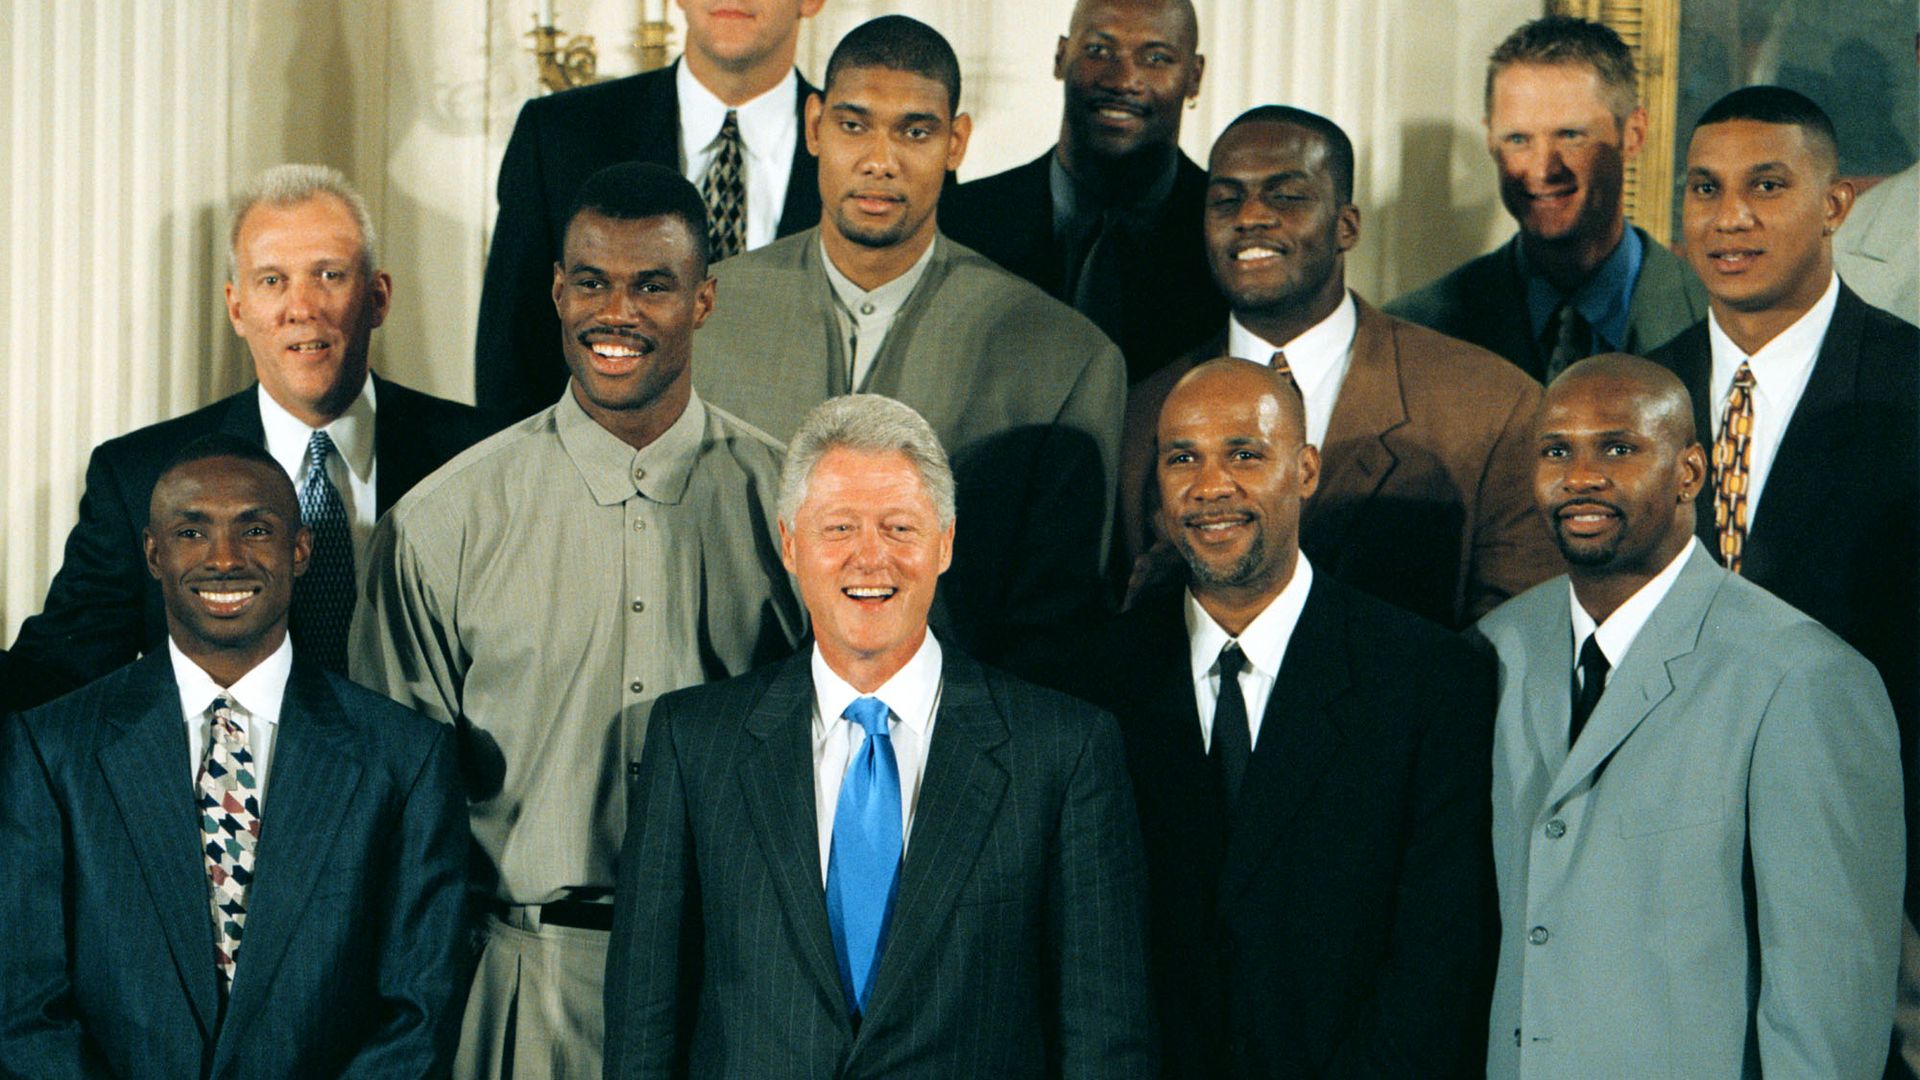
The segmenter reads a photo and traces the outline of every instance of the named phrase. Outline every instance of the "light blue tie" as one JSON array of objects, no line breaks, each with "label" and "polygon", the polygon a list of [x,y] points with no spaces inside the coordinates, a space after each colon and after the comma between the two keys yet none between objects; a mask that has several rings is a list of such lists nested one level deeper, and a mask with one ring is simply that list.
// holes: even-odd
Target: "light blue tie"
[{"label": "light blue tie", "polygon": [[868,735],[848,766],[836,806],[826,888],[826,900],[833,943],[850,1014],[858,1019],[864,1012],[884,945],[896,888],[903,847],[902,805],[898,766],[888,727],[889,708],[875,697],[861,697],[850,704],[842,716],[863,728]]},{"label": "light blue tie", "polygon": [[312,549],[307,572],[295,581],[290,629],[297,645],[306,655],[331,671],[345,675],[347,666],[347,636],[355,599],[355,581],[350,527],[342,499],[326,473],[326,460],[337,451],[326,431],[315,430],[310,438],[307,473],[298,494],[302,520],[312,531]]}]

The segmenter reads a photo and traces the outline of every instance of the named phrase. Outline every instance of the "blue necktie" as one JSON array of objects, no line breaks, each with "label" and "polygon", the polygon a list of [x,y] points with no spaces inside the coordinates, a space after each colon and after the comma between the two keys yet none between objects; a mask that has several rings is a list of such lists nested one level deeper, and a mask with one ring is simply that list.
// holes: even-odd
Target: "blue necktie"
[{"label": "blue necktie", "polygon": [[348,630],[355,599],[352,541],[346,512],[338,491],[327,476],[325,465],[328,457],[337,451],[325,431],[315,431],[309,442],[307,472],[298,494],[302,521],[312,530],[312,552],[307,572],[295,581],[291,626],[297,645],[310,657],[331,671],[345,675]]},{"label": "blue necktie", "polygon": [[842,716],[861,726],[868,734],[847,769],[836,806],[826,888],[826,900],[833,943],[850,1014],[857,1018],[864,1012],[884,945],[902,857],[903,833],[899,771],[888,728],[889,708],[877,698],[861,697],[850,704]]}]

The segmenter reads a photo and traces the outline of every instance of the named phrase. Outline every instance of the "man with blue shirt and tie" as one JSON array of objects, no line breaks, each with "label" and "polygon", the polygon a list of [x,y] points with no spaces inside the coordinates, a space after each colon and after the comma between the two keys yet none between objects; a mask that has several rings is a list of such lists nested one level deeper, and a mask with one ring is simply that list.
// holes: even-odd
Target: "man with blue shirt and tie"
[{"label": "man with blue shirt and tie", "polygon": [[1147,997],[1142,852],[1115,724],[1104,712],[985,668],[927,631],[935,581],[952,560],[954,477],[931,427],[907,405],[873,394],[828,399],[805,418],[788,449],[778,509],[782,554],[812,618],[814,647],[740,678],[670,694],[657,701],[629,805],[606,987],[607,1077],[775,1075],[867,1077],[1151,1076],[1154,1028]]}]

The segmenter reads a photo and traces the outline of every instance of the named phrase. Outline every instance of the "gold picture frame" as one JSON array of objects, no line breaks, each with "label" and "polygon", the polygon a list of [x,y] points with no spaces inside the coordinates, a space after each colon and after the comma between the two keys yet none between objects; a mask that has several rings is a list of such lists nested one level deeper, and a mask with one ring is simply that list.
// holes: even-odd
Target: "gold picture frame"
[{"label": "gold picture frame", "polygon": [[1639,73],[1639,98],[1648,115],[1648,136],[1637,159],[1626,166],[1623,199],[1628,219],[1664,243],[1674,237],[1672,216],[1678,91],[1679,0],[1549,0],[1551,13],[1582,17],[1611,27],[1633,52]]}]

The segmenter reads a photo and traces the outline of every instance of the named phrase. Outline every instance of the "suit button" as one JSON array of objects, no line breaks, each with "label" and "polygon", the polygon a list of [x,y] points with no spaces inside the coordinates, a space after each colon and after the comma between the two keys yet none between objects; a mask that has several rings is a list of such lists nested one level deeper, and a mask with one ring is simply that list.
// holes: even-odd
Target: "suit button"
[{"label": "suit button", "polygon": [[641,680],[636,679],[631,682],[629,688],[632,693],[637,694],[641,693],[645,687]]},{"label": "suit button", "polygon": [[1543,926],[1535,926],[1528,932],[1527,939],[1533,945],[1543,945],[1550,939],[1550,932]]},{"label": "suit button", "polygon": [[643,600],[639,599],[632,600],[631,608],[633,612],[638,613],[644,612],[645,608],[645,604]]},{"label": "suit button", "polygon": [[641,764],[637,761],[629,761],[627,765],[627,773],[630,778],[637,778],[641,770]]},{"label": "suit button", "polygon": [[1544,830],[1547,837],[1551,839],[1558,839],[1564,836],[1566,832],[1566,825],[1562,819],[1554,819],[1545,824]]},{"label": "suit button", "polygon": [[1514,1044],[1517,1048],[1521,1046],[1521,1028],[1516,1027],[1514,1031]]}]

